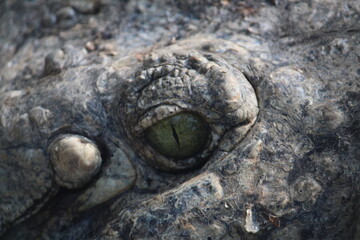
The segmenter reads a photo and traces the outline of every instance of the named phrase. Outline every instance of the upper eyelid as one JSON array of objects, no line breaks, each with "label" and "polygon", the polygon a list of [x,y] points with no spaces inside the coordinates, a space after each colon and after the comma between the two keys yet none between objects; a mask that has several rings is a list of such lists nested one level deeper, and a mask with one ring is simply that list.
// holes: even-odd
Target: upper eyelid
[{"label": "upper eyelid", "polygon": [[178,63],[163,63],[165,64],[156,65],[146,69],[137,72],[135,76],[136,79],[143,81],[149,81],[147,84],[149,85],[154,81],[160,78],[165,77],[174,73],[177,71],[179,73],[184,73],[183,70],[187,70],[186,74],[190,73],[189,77],[192,77],[191,73],[193,72],[191,71],[197,71],[196,69],[192,68],[186,68],[185,66]]},{"label": "upper eyelid", "polygon": [[223,125],[220,120],[224,117],[217,112],[206,109],[197,109],[196,107],[186,104],[182,107],[172,103],[171,104],[165,103],[164,104],[158,105],[147,110],[146,110],[144,114],[140,116],[134,127],[135,133],[141,133],[149,127],[162,120],[163,119],[170,117],[182,112],[193,112],[198,115],[202,117],[207,123],[211,125],[218,126]]},{"label": "upper eyelid", "polygon": [[183,111],[185,111],[183,109],[178,106],[174,105],[161,105],[154,108],[149,109],[145,114],[141,116],[139,120],[135,126],[135,131],[139,133],[143,131],[157,122],[163,119],[174,115]]},{"label": "upper eyelid", "polygon": [[205,57],[194,52],[185,53],[181,53],[175,54],[174,52],[172,56],[166,56],[170,59],[165,59],[161,57],[157,58],[157,60],[161,59],[165,62],[160,61],[160,63],[144,63],[144,68],[146,65],[146,68],[138,71],[135,75],[135,80],[147,82],[141,88],[135,91],[139,93],[150,85],[156,80],[167,76],[172,74],[176,74],[171,77],[176,77],[180,74],[184,74],[191,78],[197,74],[203,74],[204,69],[208,69],[205,72],[209,70],[209,64],[212,66],[216,66],[220,67],[216,62],[210,61]]},{"label": "upper eyelid", "polygon": [[182,112],[192,112],[200,116],[210,125],[219,126],[217,125],[222,125],[221,122],[222,115],[210,110],[202,110],[194,108],[194,106],[189,106],[181,107],[175,104],[169,104],[165,103],[160,105],[153,107],[147,110],[139,119],[135,124],[134,129],[136,133],[140,133],[147,129],[147,128],[164,119],[175,115]]},{"label": "upper eyelid", "polygon": [[[252,95],[256,95],[253,88],[246,78],[242,73],[237,71],[226,63],[225,60],[219,57],[210,55],[202,55],[203,53],[192,51],[186,53],[181,51],[161,56],[155,54],[150,57],[152,61],[144,62],[142,68],[138,69],[134,76],[135,83],[140,87],[130,88],[127,94],[127,104],[124,109],[134,132],[138,134],[158,121],[171,116],[182,111],[187,111],[194,112],[202,116],[208,123],[218,124],[235,125],[249,118],[253,118],[258,113],[257,99]],[[177,74],[188,77],[184,80],[180,80],[179,85],[161,85],[165,82],[172,81],[166,77],[173,77],[175,82],[177,82]],[[174,90],[179,91],[180,87],[183,95],[181,98],[176,95],[172,96],[168,92]],[[228,90],[235,88],[236,92]],[[193,94],[195,94],[196,103],[194,100]],[[200,76],[201,80],[195,81]],[[249,111],[255,113],[249,115]],[[195,90],[199,88],[204,90]]]}]

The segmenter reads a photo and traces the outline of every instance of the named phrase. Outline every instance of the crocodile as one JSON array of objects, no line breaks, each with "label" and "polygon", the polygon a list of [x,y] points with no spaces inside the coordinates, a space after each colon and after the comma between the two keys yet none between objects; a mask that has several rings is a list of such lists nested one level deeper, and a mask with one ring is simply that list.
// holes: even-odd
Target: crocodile
[{"label": "crocodile", "polygon": [[91,239],[95,240],[130,239],[244,239],[248,240],[303,239],[360,239],[360,67],[360,1],[313,0],[305,1],[290,0],[236,1],[189,0],[179,1],[163,0],[113,1],[107,0],[41,1],[4,0],[0,4],[0,64],[0,239]]}]

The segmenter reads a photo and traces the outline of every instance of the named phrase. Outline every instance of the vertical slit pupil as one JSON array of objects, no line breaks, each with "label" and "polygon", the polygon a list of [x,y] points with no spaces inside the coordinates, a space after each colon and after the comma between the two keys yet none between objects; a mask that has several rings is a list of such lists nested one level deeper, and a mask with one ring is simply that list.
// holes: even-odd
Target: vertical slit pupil
[{"label": "vertical slit pupil", "polygon": [[172,133],[175,140],[178,146],[179,148],[180,146],[180,144],[179,137],[174,126],[171,124]]}]

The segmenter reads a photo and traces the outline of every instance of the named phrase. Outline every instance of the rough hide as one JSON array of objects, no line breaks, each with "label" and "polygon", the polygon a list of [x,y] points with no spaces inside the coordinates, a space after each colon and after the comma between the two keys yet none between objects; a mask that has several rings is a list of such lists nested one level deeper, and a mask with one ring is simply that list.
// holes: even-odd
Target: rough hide
[{"label": "rough hide", "polygon": [[[84,1],[4,0],[0,5],[0,239],[212,239],[272,240],[285,239],[360,240],[360,159],[360,2],[328,0],[294,1],[218,1],[204,0]],[[161,123],[161,136],[166,136],[176,151],[163,150],[156,126]],[[192,126],[203,126],[200,145],[196,136]],[[181,112],[187,121],[178,121]]]}]

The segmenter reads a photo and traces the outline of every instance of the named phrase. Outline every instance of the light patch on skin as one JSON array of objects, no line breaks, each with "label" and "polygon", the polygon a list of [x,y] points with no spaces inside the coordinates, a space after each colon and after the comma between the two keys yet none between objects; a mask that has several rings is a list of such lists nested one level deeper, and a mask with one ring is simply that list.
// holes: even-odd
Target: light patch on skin
[{"label": "light patch on skin", "polygon": [[244,227],[248,232],[255,233],[259,231],[259,225],[254,221],[252,211],[252,206],[250,206],[246,211],[245,223]]},{"label": "light patch on skin", "polygon": [[30,121],[34,122],[39,128],[46,126],[50,121],[53,116],[53,114],[50,110],[42,108],[43,107],[38,106],[33,108],[29,111],[29,117]]}]

